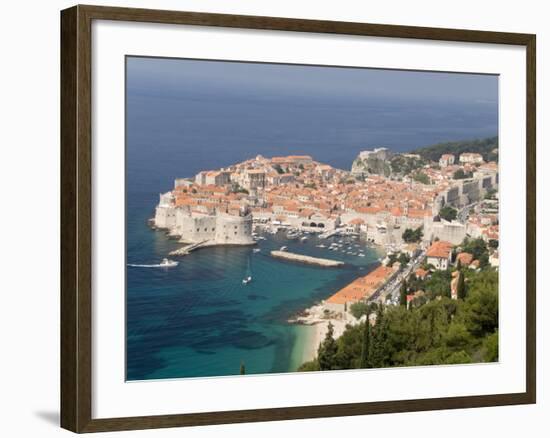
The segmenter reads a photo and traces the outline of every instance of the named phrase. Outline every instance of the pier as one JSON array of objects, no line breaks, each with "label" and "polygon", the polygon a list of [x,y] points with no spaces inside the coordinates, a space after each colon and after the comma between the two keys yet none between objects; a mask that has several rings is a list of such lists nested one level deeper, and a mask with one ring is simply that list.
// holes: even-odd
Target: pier
[{"label": "pier", "polygon": [[271,251],[271,256],[285,260],[315,265],[326,267],[339,267],[344,265],[344,262],[321,258],[314,257],[282,251]]},{"label": "pier", "polygon": [[209,241],[202,241],[200,242],[188,245],[178,249],[174,250],[169,253],[170,256],[183,256],[187,255],[192,252],[192,251],[201,247],[208,246],[209,246]]}]

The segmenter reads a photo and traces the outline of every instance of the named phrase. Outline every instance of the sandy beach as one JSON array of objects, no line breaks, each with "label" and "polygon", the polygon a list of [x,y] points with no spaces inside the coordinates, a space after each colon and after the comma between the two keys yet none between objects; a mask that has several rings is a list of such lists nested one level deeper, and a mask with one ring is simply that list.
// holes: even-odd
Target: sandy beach
[{"label": "sandy beach", "polygon": [[333,315],[326,315],[324,303],[322,302],[311,307],[305,310],[304,313],[289,321],[296,324],[300,324],[305,326],[304,341],[299,347],[301,350],[301,363],[313,360],[317,354],[318,347],[325,337],[328,330],[329,323],[332,323],[334,330],[334,338],[337,339],[344,333],[347,324],[355,325],[361,322],[349,313]]}]

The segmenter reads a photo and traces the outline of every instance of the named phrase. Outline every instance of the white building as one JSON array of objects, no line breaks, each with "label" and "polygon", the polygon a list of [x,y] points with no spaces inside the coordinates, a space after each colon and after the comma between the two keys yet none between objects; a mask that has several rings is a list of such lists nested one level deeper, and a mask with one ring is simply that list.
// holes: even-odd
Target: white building
[{"label": "white building", "polygon": [[259,169],[251,169],[245,171],[241,181],[241,185],[248,190],[253,190],[259,188],[264,188],[266,185],[266,171]]},{"label": "white building", "polygon": [[210,185],[221,186],[229,184],[230,182],[231,173],[226,171],[200,171],[195,177],[195,183],[201,185]]},{"label": "white building", "polygon": [[374,158],[382,160],[386,160],[390,158],[391,153],[388,148],[382,147],[380,148],[375,148],[374,150],[370,151],[361,151],[359,154],[359,158],[363,160],[370,158]]},{"label": "white building", "polygon": [[439,161],[439,165],[442,167],[446,167],[454,164],[455,160],[455,156],[452,154],[444,154],[440,157]]},{"label": "white building", "polygon": [[480,164],[484,163],[482,155],[478,153],[462,153],[459,158],[459,162],[463,164]]},{"label": "white building", "polygon": [[444,241],[435,241],[428,249],[426,253],[426,262],[432,265],[439,270],[446,270],[450,266],[451,260],[451,251],[453,246],[450,242]]}]

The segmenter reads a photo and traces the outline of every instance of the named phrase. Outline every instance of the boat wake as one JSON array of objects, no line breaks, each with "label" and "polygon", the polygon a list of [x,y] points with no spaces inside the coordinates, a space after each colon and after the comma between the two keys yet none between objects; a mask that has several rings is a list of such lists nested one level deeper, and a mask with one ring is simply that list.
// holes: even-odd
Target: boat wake
[{"label": "boat wake", "polygon": [[164,258],[160,264],[128,264],[126,265],[130,267],[151,268],[165,268],[177,266],[179,262],[171,260]]}]

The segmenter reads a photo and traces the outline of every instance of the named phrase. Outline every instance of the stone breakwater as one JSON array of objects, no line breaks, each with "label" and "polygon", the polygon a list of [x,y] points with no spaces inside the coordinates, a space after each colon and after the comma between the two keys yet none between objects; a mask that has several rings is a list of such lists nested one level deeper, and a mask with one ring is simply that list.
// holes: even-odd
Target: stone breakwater
[{"label": "stone breakwater", "polygon": [[215,241],[202,241],[204,242],[199,242],[187,245],[178,249],[169,252],[169,256],[184,256],[189,254],[193,251],[200,248],[212,247],[219,246],[253,246],[258,243],[253,241],[250,243],[244,243],[240,244],[232,243],[229,244],[219,243]]},{"label": "stone breakwater", "polygon": [[344,262],[314,257],[282,251],[271,251],[271,256],[285,260],[315,265],[326,267],[339,267],[344,265]]}]

